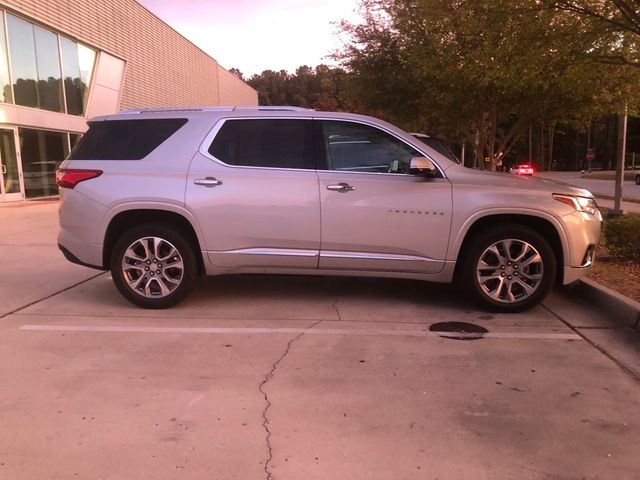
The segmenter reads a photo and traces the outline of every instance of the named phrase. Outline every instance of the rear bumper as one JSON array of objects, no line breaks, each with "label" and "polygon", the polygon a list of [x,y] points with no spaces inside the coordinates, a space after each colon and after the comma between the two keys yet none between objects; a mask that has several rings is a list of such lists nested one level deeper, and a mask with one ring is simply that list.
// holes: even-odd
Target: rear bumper
[{"label": "rear bumper", "polygon": [[58,239],[58,246],[66,258],[73,263],[101,270],[106,270],[103,264],[102,253],[102,245],[88,243],[81,240],[66,230],[61,230]]},{"label": "rear bumper", "polygon": [[67,260],[75,264],[96,269],[103,270],[107,270],[107,268],[100,266],[92,265],[84,262],[79,259],[72,253],[62,245],[58,244],[58,247],[61,251]]}]

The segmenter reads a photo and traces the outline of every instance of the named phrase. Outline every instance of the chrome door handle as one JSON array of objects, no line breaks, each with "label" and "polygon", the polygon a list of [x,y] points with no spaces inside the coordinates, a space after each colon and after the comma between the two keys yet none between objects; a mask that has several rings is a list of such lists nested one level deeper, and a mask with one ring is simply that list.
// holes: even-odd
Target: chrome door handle
[{"label": "chrome door handle", "polygon": [[204,186],[210,188],[217,186],[222,184],[223,182],[213,177],[207,177],[203,178],[199,178],[194,180],[194,184]]},{"label": "chrome door handle", "polygon": [[339,193],[344,193],[355,190],[355,187],[352,186],[347,183],[342,182],[338,184],[328,185],[326,187],[327,190],[341,192]]}]

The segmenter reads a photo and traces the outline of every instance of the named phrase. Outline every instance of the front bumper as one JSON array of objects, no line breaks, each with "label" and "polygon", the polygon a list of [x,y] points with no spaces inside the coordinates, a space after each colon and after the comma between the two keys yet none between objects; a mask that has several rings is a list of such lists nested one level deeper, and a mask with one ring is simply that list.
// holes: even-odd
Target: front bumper
[{"label": "front bumper", "polygon": [[594,251],[600,240],[602,219],[601,213],[599,211],[594,215],[589,215],[588,213],[576,211],[562,217],[565,232],[568,245],[567,252],[565,254],[565,262],[563,270],[563,277],[562,284],[568,284],[574,282],[585,276],[589,272],[594,260]]}]

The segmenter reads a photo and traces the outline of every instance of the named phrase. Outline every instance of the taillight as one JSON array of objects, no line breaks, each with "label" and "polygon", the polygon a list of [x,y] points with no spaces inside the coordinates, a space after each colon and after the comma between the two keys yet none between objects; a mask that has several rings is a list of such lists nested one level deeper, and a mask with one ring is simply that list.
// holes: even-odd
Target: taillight
[{"label": "taillight", "polygon": [[56,172],[56,183],[59,187],[73,189],[78,183],[95,178],[101,175],[104,172],[100,170],[78,169],[58,169]]}]

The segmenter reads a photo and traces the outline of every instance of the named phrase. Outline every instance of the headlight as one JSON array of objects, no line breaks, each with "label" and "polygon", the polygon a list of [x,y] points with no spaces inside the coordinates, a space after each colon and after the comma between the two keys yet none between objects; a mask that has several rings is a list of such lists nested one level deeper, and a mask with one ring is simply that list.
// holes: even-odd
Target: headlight
[{"label": "headlight", "polygon": [[553,194],[553,198],[572,207],[577,211],[583,212],[587,213],[591,215],[595,215],[598,209],[595,199],[590,197],[573,196],[569,195],[557,194]]}]

